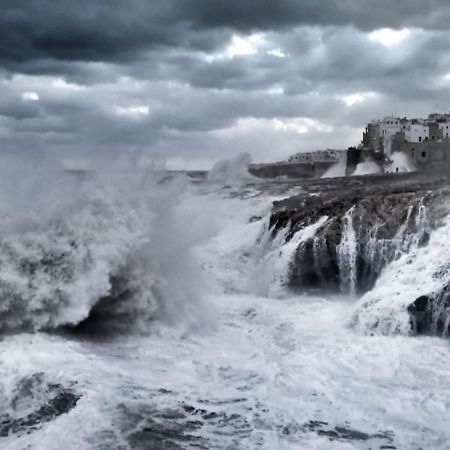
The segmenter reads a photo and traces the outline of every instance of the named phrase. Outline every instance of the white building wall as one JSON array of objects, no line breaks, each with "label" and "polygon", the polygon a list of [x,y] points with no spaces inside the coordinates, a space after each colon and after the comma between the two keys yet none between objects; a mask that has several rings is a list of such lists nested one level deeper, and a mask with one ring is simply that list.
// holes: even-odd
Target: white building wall
[{"label": "white building wall", "polygon": [[399,118],[391,117],[385,117],[380,123],[380,133],[383,139],[384,151],[387,157],[391,155],[391,149],[392,137],[398,132],[402,132],[402,125]]},{"label": "white building wall", "polygon": [[318,162],[338,162],[343,160],[346,158],[347,150],[335,150],[329,149],[327,150],[320,150],[313,152],[303,152],[295,154],[289,157],[288,162],[300,162],[304,163],[311,162],[309,163]]},{"label": "white building wall", "polygon": [[443,138],[446,139],[450,138],[450,123],[448,122],[441,122],[443,123],[439,123],[439,127],[443,132]]},{"label": "white building wall", "polygon": [[412,125],[411,123],[409,130],[405,133],[405,137],[407,141],[412,142],[421,142],[427,140],[429,137],[429,129],[428,125],[417,123],[413,123]]},{"label": "white building wall", "polygon": [[399,119],[398,118],[390,117],[386,117],[380,123],[380,131],[383,138],[387,138],[396,134],[397,132],[402,131],[402,126]]},{"label": "white building wall", "polygon": [[[396,150],[392,145],[395,134],[403,131],[405,142],[418,143],[430,140],[430,127],[432,126],[435,131],[437,123],[444,139],[450,140],[450,114],[433,114],[427,119],[414,119],[410,120],[397,118],[392,116],[388,116],[381,120],[373,120],[368,126],[366,132],[370,131],[366,144],[372,151],[377,152],[378,146],[376,133],[381,141],[381,151],[387,158],[391,158],[392,152]],[[436,131],[432,133],[436,136]]]}]

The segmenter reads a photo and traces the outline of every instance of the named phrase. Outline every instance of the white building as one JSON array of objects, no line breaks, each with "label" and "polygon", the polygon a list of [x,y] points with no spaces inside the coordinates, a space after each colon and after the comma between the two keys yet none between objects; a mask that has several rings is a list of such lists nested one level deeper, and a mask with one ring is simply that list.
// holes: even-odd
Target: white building
[{"label": "white building", "polygon": [[[404,139],[406,142],[417,143],[428,141],[430,139],[450,139],[450,114],[432,114],[426,119],[415,119],[409,120],[405,118],[402,119],[394,116],[388,116],[381,120],[373,120],[366,130],[369,135],[369,140],[373,142],[378,142],[377,146],[378,152],[381,151],[385,156],[389,157],[392,153],[392,143],[393,139],[397,133],[404,133]],[[440,132],[436,134],[437,126]],[[373,152],[377,153],[376,148]]]},{"label": "white building", "polygon": [[425,123],[421,123],[414,121],[410,123],[405,131],[405,139],[409,142],[420,142],[428,140],[429,134],[429,125]]},{"label": "white building", "polygon": [[378,160],[390,161],[394,152],[404,152],[422,166],[431,162],[436,162],[442,160],[450,160],[450,113],[443,114],[431,114],[425,119],[411,119],[388,116],[381,120],[374,120],[368,124],[363,135],[363,148],[369,155]]},{"label": "white building", "polygon": [[300,152],[293,155],[288,158],[288,162],[299,163],[305,163],[328,162],[337,162],[344,161],[347,154],[347,150],[338,150],[328,149],[326,150],[319,150],[312,152]]},{"label": "white building", "polygon": [[389,157],[391,153],[391,147],[392,137],[397,133],[402,131],[401,118],[389,116],[378,122],[381,136],[383,144],[384,153]]},{"label": "white building", "polygon": [[448,122],[439,122],[439,129],[442,130],[443,138],[445,139],[449,139],[450,135],[450,123]]}]

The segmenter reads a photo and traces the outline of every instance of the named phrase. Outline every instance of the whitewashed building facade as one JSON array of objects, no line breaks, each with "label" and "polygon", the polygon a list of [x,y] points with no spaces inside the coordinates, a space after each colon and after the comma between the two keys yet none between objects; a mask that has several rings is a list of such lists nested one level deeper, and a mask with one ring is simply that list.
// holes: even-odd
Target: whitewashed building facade
[{"label": "whitewashed building facade", "polygon": [[411,119],[388,116],[381,120],[374,120],[367,125],[363,138],[363,151],[368,155],[380,161],[389,162],[394,152],[403,152],[419,164],[424,165],[434,162],[450,160],[450,114],[432,114],[426,119]]}]

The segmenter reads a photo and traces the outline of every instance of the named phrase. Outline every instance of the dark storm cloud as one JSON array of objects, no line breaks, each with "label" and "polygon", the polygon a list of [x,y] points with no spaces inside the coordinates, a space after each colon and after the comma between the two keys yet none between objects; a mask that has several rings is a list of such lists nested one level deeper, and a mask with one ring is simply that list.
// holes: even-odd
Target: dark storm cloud
[{"label": "dark storm cloud", "polygon": [[446,30],[450,15],[450,9],[446,0],[432,0],[425,2],[416,0],[396,1],[343,0],[332,2],[325,0],[154,0],[98,0],[94,2],[89,0],[33,0],[3,0],[1,5],[0,24],[2,35],[0,42],[0,62],[18,67],[26,61],[44,59],[94,61],[127,61],[150,49],[173,47],[209,52],[223,44],[228,29],[234,29],[245,33],[256,30],[285,30],[290,27],[305,25],[322,26],[337,26],[350,25],[367,30],[388,26],[394,28],[412,26]]},{"label": "dark storm cloud", "polygon": [[[446,0],[417,1],[317,0],[86,0],[0,0],[0,144],[3,149],[18,150],[34,148],[72,153],[80,150],[87,154],[131,150],[146,150],[184,159],[216,159],[229,156],[225,152],[253,151],[255,158],[266,157],[277,148],[272,158],[283,157],[295,149],[309,149],[322,146],[344,146],[356,144],[363,124],[372,118],[395,112],[399,114],[426,114],[434,110],[448,109],[450,82],[443,77],[450,72],[450,33],[446,30],[450,17],[450,6]],[[411,28],[411,34],[399,45],[388,47],[370,39],[368,32],[384,27]],[[230,47],[237,35],[244,39],[245,54],[232,54]]]},{"label": "dark storm cloud", "polygon": [[8,93],[3,93],[3,97],[0,101],[0,116],[16,120],[23,120],[28,119],[35,118],[39,116],[41,111],[40,105],[35,102],[31,101],[24,101],[20,98],[14,95],[8,95]]},{"label": "dark storm cloud", "polygon": [[61,0],[57,2],[41,0],[31,1],[4,0],[1,5],[0,24],[2,35],[0,42],[0,61],[15,68],[25,67],[24,62],[43,59],[90,61],[113,61],[127,62],[130,58],[138,56],[141,51],[157,48],[182,46],[187,49],[210,50],[223,42],[224,36],[220,30],[211,30],[207,32],[191,30],[192,24],[179,15],[175,3],[163,1],[126,0],[126,2],[117,0],[82,1]]},{"label": "dark storm cloud", "polygon": [[351,25],[364,30],[371,30],[382,27],[390,27],[394,28],[415,26],[436,29],[447,29],[447,25],[450,14],[448,3],[444,0],[433,0],[426,2],[418,0],[401,0],[394,2],[390,0],[360,0],[356,1],[352,0],[329,1],[325,0],[251,0],[247,1],[233,0],[228,1],[214,0],[206,2],[199,0],[184,1],[180,0],[183,5],[181,9],[194,23],[206,27],[215,27],[220,26],[229,27],[243,31],[254,30],[282,29],[299,25],[326,26],[342,26]]}]

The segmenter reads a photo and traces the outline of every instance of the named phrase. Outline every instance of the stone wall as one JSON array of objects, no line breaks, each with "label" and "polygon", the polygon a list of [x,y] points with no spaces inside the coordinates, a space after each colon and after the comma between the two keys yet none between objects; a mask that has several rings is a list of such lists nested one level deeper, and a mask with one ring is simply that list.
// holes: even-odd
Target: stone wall
[{"label": "stone wall", "polygon": [[424,142],[414,143],[409,142],[397,143],[394,150],[397,151],[401,151],[405,153],[416,162],[419,167],[423,169],[429,169],[440,168],[441,165],[450,166],[450,139],[436,141],[430,140]]},{"label": "stone wall", "polygon": [[257,164],[251,164],[249,167],[249,171],[251,175],[261,178],[275,178],[279,177],[296,178],[319,178],[323,176],[328,169],[338,163],[335,162],[325,162],[301,163],[279,162],[281,163]]}]

